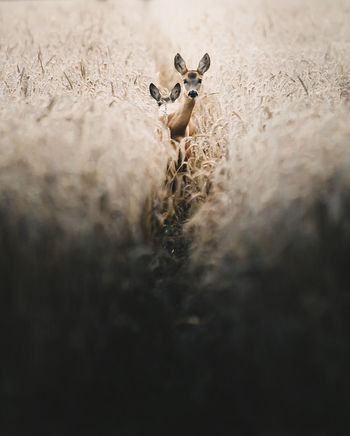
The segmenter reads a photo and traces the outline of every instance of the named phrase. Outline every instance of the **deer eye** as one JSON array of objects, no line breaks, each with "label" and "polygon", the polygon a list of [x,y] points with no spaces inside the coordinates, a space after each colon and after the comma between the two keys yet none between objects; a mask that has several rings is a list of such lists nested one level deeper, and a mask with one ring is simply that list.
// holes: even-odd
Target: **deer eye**
[{"label": "deer eye", "polygon": [[198,79],[198,83],[201,84],[202,83],[202,79]]},{"label": "deer eye", "polygon": [[189,83],[188,82],[185,78],[184,83],[185,84]]}]

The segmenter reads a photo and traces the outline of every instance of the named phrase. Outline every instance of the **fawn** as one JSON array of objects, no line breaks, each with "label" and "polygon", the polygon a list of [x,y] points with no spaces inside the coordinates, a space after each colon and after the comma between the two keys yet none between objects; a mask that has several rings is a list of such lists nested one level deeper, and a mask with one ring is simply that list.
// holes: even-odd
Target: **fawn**
[{"label": "fawn", "polygon": [[156,100],[159,107],[159,119],[168,126],[168,119],[169,115],[176,111],[178,105],[173,103],[177,100],[181,93],[181,87],[179,83],[176,83],[171,92],[168,96],[162,96],[158,88],[151,82],[149,89],[151,96]]}]

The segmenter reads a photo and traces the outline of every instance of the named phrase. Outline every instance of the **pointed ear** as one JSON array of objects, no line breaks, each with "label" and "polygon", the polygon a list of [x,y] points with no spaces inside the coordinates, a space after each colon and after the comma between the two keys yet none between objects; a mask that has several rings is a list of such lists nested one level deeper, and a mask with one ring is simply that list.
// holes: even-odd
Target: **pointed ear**
[{"label": "pointed ear", "polygon": [[174,65],[176,69],[180,74],[184,75],[188,71],[185,62],[179,53],[177,53],[174,59]]},{"label": "pointed ear", "polygon": [[171,92],[170,97],[173,102],[180,96],[181,92],[181,87],[179,83],[177,83],[174,87]]},{"label": "pointed ear", "polygon": [[159,101],[161,97],[161,95],[157,87],[152,83],[151,83],[149,87],[150,93],[153,98],[157,101]]},{"label": "pointed ear", "polygon": [[197,69],[198,73],[202,75],[203,74],[209,69],[210,65],[210,58],[207,52],[202,58],[200,61]]}]

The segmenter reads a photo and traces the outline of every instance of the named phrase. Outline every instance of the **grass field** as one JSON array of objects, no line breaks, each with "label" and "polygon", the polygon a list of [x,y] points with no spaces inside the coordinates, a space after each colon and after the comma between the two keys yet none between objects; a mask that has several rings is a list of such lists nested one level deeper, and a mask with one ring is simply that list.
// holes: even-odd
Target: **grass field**
[{"label": "grass field", "polygon": [[[349,408],[350,210],[350,3],[345,0],[274,0],[162,1],[120,0],[99,2],[0,2],[0,308],[2,352],[0,378],[2,435],[42,434],[63,435],[217,434],[222,435],[345,435],[350,429]],[[158,107],[149,94],[150,82],[168,91],[181,79],[172,62],[177,51],[193,69],[206,51],[212,57],[193,116],[197,134],[191,139],[193,156],[176,176],[176,189],[171,177],[178,154],[170,144],[168,131],[158,119]]]}]

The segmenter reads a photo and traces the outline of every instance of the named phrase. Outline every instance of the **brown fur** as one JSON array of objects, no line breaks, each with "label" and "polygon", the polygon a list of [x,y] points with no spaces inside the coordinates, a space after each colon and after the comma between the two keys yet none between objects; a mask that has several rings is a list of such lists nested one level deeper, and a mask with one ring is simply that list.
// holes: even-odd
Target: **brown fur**
[{"label": "brown fur", "polygon": [[[190,131],[189,124],[193,109],[195,105],[195,100],[184,96],[184,100],[177,111],[169,115],[168,120],[168,126],[170,130],[172,139],[179,140],[186,136],[186,131]],[[191,127],[192,135],[194,132],[194,127],[191,122]]]},{"label": "brown fur", "polygon": [[[178,110],[168,118],[168,126],[171,132],[172,139],[179,141],[184,137],[194,135],[195,129],[192,121],[191,120],[192,113],[201,87],[202,75],[206,72],[210,65],[210,59],[208,54],[205,54],[199,63],[197,70],[188,70],[185,62],[179,53],[174,57],[174,65],[177,70],[182,76],[184,83],[185,92],[183,94],[182,103]],[[193,98],[192,95],[196,95]]]}]

